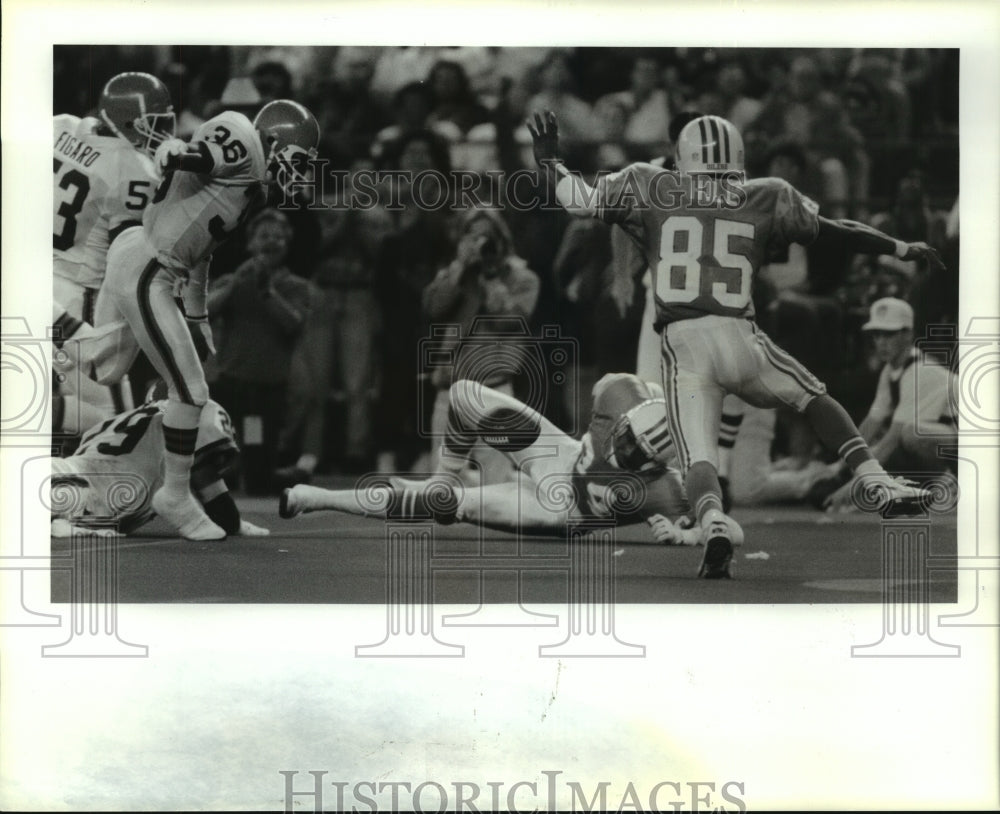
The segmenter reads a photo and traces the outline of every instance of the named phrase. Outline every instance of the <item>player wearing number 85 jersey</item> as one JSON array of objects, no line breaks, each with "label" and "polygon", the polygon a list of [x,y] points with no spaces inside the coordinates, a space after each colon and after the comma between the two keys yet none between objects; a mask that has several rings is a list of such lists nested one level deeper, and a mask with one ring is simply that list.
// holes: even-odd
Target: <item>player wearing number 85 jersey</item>
[{"label": "player wearing number 85 jersey", "polygon": [[[200,125],[189,144],[175,139],[160,144],[154,160],[163,177],[140,226],[124,232],[109,251],[107,280],[97,304],[97,325],[124,319],[168,387],[168,401],[164,412],[165,474],[163,486],[151,497],[155,512],[176,526],[183,537],[199,540],[220,539],[226,535],[201,509],[190,493],[189,478],[199,416],[209,394],[200,358],[214,351],[206,313],[207,271],[211,252],[234,232],[251,210],[264,204],[268,182],[294,183],[294,161],[314,155],[320,133],[315,119],[307,109],[287,99],[266,104],[252,122],[241,113],[226,111]],[[183,295],[183,314],[174,300],[178,290]]]},{"label": "player wearing number 85 jersey", "polygon": [[759,407],[789,406],[805,414],[823,442],[836,451],[856,473],[866,477],[881,504],[916,502],[921,491],[891,479],[873,456],[847,413],[803,366],[776,346],[754,323],[750,287],[771,250],[787,248],[790,243],[810,243],[822,232],[856,252],[926,258],[939,265],[940,261],[926,244],[906,244],[859,223],[821,218],[816,205],[785,182],[774,178],[745,181],[742,137],[730,122],[715,116],[702,116],[688,123],[677,138],[677,172],[637,163],[599,181],[594,189],[568,171],[559,158],[557,121],[551,112],[529,121],[536,159],[556,188],[556,199],[573,215],[598,217],[622,227],[641,248],[653,273],[653,290],[662,345],[662,373],[669,425],[685,477],[687,495],[707,538],[700,574],[708,578],[728,578],[732,549],[732,521],[723,514],[717,471],[717,436],[723,396],[730,392]]}]

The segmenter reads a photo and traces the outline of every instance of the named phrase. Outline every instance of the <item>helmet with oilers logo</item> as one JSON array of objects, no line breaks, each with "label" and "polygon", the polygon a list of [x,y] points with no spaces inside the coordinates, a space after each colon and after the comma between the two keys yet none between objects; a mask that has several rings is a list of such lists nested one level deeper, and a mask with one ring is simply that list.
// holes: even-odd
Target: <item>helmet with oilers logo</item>
[{"label": "helmet with oilers logo", "polygon": [[672,439],[668,430],[665,399],[661,398],[652,398],[643,401],[629,410],[617,420],[610,434],[605,459],[620,469],[635,472],[659,470],[663,468],[672,446]]},{"label": "helmet with oilers logo", "polygon": [[152,155],[160,143],[174,136],[176,120],[169,92],[163,82],[148,73],[126,72],[117,75],[108,81],[102,91],[98,107],[100,119],[115,135],[127,141],[139,150]]},{"label": "helmet with oilers logo", "polygon": [[272,177],[289,193],[293,184],[307,182],[308,163],[316,157],[320,134],[319,125],[312,113],[302,105],[291,100],[279,99],[268,103],[259,111],[253,121],[253,125],[260,135],[265,151],[268,170]]},{"label": "helmet with oilers logo", "polygon": [[687,124],[681,131],[678,137],[676,147],[676,163],[678,170],[685,174],[739,172],[744,171],[744,147],[741,135],[735,126],[725,119],[712,115],[698,117]]}]

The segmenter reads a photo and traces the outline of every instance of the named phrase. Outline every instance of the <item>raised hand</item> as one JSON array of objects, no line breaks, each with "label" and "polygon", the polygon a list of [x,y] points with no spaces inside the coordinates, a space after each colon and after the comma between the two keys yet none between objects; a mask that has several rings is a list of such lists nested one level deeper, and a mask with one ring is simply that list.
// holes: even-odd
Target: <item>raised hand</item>
[{"label": "raised hand", "polygon": [[546,110],[543,114],[533,113],[533,119],[526,123],[533,140],[533,150],[535,159],[539,166],[543,167],[559,160],[558,124],[555,114],[551,111]]}]

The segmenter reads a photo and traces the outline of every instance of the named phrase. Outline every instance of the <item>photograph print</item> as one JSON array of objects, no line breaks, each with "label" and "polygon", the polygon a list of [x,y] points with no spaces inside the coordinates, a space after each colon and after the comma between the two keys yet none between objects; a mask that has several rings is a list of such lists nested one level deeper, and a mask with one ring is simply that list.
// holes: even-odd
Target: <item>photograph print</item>
[{"label": "photograph print", "polygon": [[[393,579],[419,596],[424,572],[438,576],[427,599],[443,603],[563,602],[588,580],[623,602],[872,602],[882,592],[882,520],[909,517],[929,523],[928,554],[953,558],[956,547],[956,358],[959,281],[959,51],[955,48],[722,48],[55,45],[53,53],[53,327],[61,350],[53,393],[53,546],[68,550],[81,529],[120,534],[136,542],[120,553],[120,601],[380,603]],[[918,575],[933,601],[956,601],[955,567]],[[54,574],[53,598],[65,602],[71,580]],[[579,572],[592,548],[599,571]]]}]

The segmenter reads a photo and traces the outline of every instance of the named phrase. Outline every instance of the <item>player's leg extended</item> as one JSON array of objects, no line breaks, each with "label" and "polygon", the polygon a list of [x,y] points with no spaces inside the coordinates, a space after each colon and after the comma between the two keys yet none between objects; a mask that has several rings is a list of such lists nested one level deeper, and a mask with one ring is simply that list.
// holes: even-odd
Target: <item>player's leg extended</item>
[{"label": "player's leg extended", "polygon": [[458,499],[451,511],[439,512],[442,505],[429,497],[427,490],[413,486],[401,487],[382,482],[352,489],[330,490],[303,484],[284,490],[279,505],[279,515],[287,519],[304,513],[335,511],[358,516],[402,520],[430,517],[441,523],[465,522],[497,530],[538,534],[559,534],[564,531],[569,511],[556,512],[541,504],[531,483],[523,481],[497,484],[469,489],[457,488],[454,493]]},{"label": "player's leg extended", "polygon": [[[533,482],[520,478],[515,482],[493,484],[465,491],[456,518],[458,522],[465,522],[491,529],[530,534],[563,534],[570,514],[569,510],[556,510],[541,501]],[[567,489],[570,480],[567,476]]]},{"label": "player's leg extended", "polygon": [[724,390],[718,382],[715,367],[718,349],[712,345],[718,337],[696,324],[702,320],[691,320],[667,325],[662,334],[662,359],[663,383],[669,427],[684,477],[685,490],[697,524],[704,530],[705,548],[699,575],[708,578],[728,578],[734,543],[742,542],[742,531],[735,522],[724,514],[722,494],[718,476],[718,440]]},{"label": "player's leg extended", "polygon": [[882,498],[872,495],[872,507],[878,508],[886,502],[915,503],[922,497],[920,491],[891,478],[874,457],[855,424],[845,409],[826,392],[826,388],[800,363],[773,343],[759,328],[749,323],[753,332],[752,348],[759,358],[758,375],[751,386],[757,390],[756,395],[746,396],[751,403],[760,403],[756,399],[769,402],[758,406],[777,406],[780,402],[804,413],[822,443],[829,449],[835,451],[856,476],[870,477],[873,487],[882,492]]},{"label": "player's leg extended", "polygon": [[738,396],[727,393],[723,400],[718,439],[718,473],[723,500],[723,509],[728,512],[731,501],[731,474],[733,451],[740,428],[743,421],[746,405]]},{"label": "player's leg extended", "polygon": [[526,472],[536,482],[549,471],[571,472],[580,448],[578,442],[568,436],[534,409],[508,394],[469,380],[459,380],[450,386],[447,422],[441,449],[439,471],[455,472],[461,470],[477,439],[503,453],[518,468]]},{"label": "player's leg extended", "polygon": [[[210,520],[190,491],[190,474],[201,411],[208,398],[208,388],[193,340],[174,299],[175,279],[173,274],[159,266],[155,260],[147,260],[131,283],[132,298],[128,297],[129,287],[125,286],[117,304],[125,315],[139,344],[168,386],[168,397],[163,419],[165,449],[164,466],[164,485],[153,495],[153,509],[162,517],[175,526],[184,538],[198,540],[223,539],[226,532]],[[114,245],[109,256],[109,280],[112,276]]]}]

